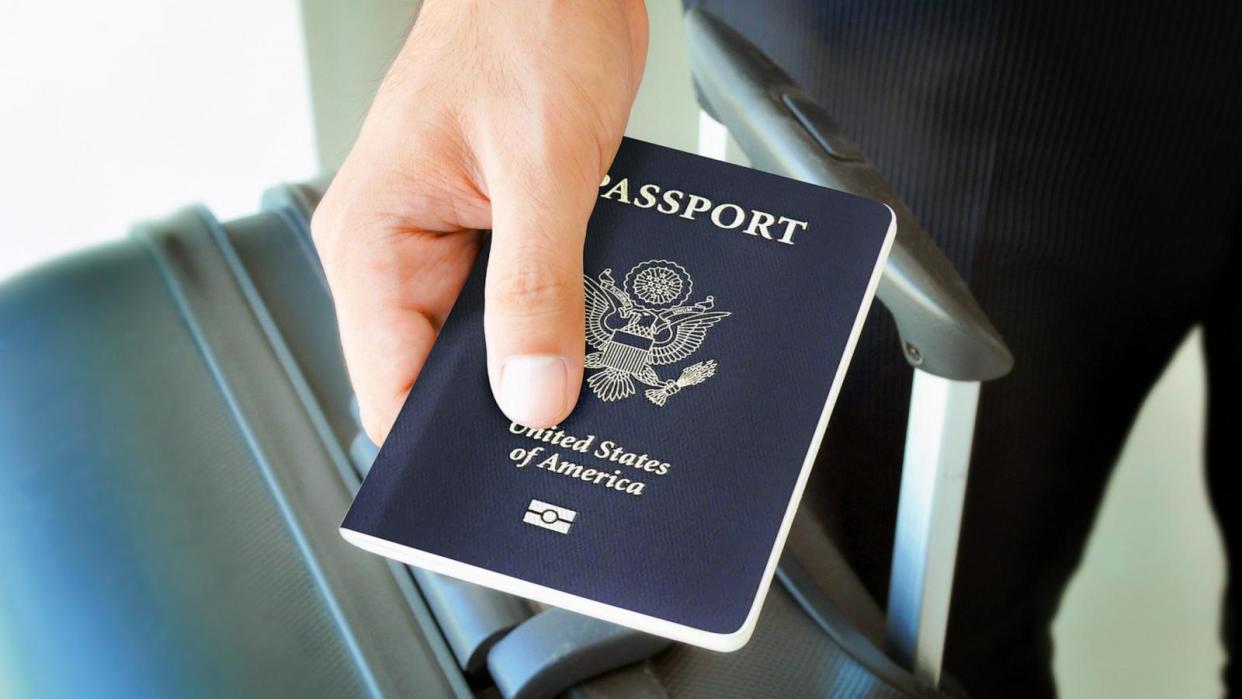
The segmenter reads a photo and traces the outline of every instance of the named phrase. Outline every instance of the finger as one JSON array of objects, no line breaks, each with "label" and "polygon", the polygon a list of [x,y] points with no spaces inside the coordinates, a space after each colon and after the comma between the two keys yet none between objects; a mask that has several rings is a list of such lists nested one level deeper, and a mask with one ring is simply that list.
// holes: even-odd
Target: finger
[{"label": "finger", "polygon": [[384,441],[424,363],[429,351],[465,280],[478,250],[478,234],[467,232],[448,235],[402,231],[389,233],[352,235],[354,241],[333,254],[332,264],[326,264],[336,307],[344,357],[359,404],[362,424],[369,437],[378,445]]},{"label": "finger", "polygon": [[539,168],[533,178],[525,167],[526,177],[494,180],[491,189],[493,236],[486,281],[485,325],[490,381],[499,407],[512,420],[530,427],[549,427],[563,420],[573,408],[581,387],[584,354],[583,243],[595,189],[589,178],[574,178]]}]

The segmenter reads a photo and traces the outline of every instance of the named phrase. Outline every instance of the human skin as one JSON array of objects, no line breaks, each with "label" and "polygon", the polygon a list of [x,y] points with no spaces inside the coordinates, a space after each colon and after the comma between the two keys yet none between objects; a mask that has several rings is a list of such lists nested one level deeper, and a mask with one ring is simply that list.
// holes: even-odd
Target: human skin
[{"label": "human skin", "polygon": [[587,223],[600,183],[618,148],[642,74],[647,50],[647,19],[642,0],[426,0],[411,34],[382,83],[357,141],[314,214],[312,230],[334,298],[346,364],[359,402],[364,429],[375,442],[382,444],[413,384],[490,228],[491,250],[485,282],[485,332],[490,386],[500,408],[513,421],[532,427],[549,427],[568,415],[577,400],[583,375],[584,319],[582,252]]}]

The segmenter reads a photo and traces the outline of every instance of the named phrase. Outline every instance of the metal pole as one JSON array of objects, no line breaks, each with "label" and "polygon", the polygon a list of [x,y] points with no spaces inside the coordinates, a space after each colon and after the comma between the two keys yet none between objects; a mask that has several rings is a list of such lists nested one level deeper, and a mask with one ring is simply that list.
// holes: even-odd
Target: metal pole
[{"label": "metal pole", "polygon": [[914,672],[918,678],[933,688],[939,684],[956,556],[978,399],[981,383],[950,380],[916,369],[914,374],[891,575],[887,619],[888,638],[896,658]]},{"label": "metal pole", "polygon": [[698,155],[722,161],[728,161],[727,155],[729,134],[725,126],[711,117],[707,112],[701,110],[699,114]]}]

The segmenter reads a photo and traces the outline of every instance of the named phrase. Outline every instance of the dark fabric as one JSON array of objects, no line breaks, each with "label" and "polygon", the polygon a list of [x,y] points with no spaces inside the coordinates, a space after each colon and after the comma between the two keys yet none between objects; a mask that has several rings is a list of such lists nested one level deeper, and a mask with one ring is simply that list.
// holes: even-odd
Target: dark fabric
[{"label": "dark fabric", "polygon": [[[1053,694],[1050,623],[1081,553],[1109,475],[1138,407],[1179,343],[1196,324],[1204,324],[1210,376],[1209,481],[1230,554],[1237,545],[1236,472],[1228,443],[1237,427],[1222,421],[1242,384],[1229,352],[1239,341],[1238,224],[1242,185],[1242,3],[922,3],[876,0],[709,0],[701,3],[747,35],[824,104],[872,157],[957,266],[1013,349],[1018,362],[1012,375],[983,389],[949,632],[947,666],[975,696],[1045,696]],[[910,376],[886,312],[876,310],[855,356],[805,503],[819,512],[877,599],[885,597]]]}]

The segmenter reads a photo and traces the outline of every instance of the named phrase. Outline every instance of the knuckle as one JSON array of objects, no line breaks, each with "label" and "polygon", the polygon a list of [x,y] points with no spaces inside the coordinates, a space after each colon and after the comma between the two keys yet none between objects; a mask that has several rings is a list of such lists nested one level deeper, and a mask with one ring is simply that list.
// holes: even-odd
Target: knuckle
[{"label": "knuckle", "polygon": [[528,261],[513,266],[488,284],[487,294],[489,302],[498,306],[503,313],[524,317],[545,315],[562,311],[581,303],[583,291],[579,278],[565,274],[548,262]]}]

